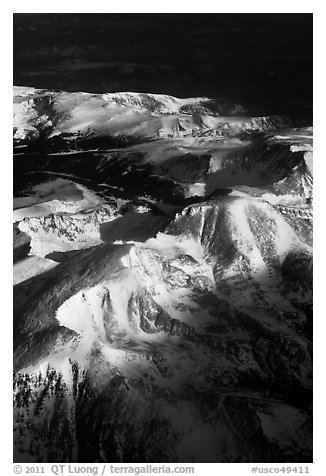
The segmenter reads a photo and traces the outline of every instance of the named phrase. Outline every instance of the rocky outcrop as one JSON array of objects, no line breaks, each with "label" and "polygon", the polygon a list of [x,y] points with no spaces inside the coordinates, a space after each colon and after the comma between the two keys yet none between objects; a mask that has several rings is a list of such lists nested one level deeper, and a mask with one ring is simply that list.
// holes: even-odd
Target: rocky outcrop
[{"label": "rocky outcrop", "polygon": [[110,205],[104,205],[93,210],[76,213],[65,213],[51,214],[44,217],[32,217],[24,218],[18,225],[19,230],[31,237],[30,254],[36,255],[41,257],[56,251],[68,251],[93,246],[102,242],[100,235],[100,225],[109,222],[117,217],[117,209]]}]

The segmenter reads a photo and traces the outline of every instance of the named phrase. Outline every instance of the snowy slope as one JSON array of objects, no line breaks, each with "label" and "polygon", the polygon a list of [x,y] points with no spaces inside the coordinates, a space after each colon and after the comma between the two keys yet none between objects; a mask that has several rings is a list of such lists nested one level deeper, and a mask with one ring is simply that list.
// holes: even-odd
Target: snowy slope
[{"label": "snowy slope", "polygon": [[141,140],[166,137],[200,136],[204,135],[219,137],[224,135],[233,136],[240,132],[260,132],[282,127],[289,123],[289,119],[276,116],[256,118],[238,114],[240,108],[235,106],[227,106],[221,101],[201,97],[181,99],[170,96],[138,93],[114,93],[102,94],[54,92],[30,88],[14,87],[14,138],[17,144],[28,144],[37,139],[51,143],[51,139],[60,136],[73,148],[71,141],[74,135],[80,141],[80,135],[84,135],[88,139],[96,137],[123,137]]},{"label": "snowy slope", "polygon": [[[277,379],[290,375],[294,385],[309,386],[310,359],[306,340],[299,331],[305,321],[304,312],[298,312],[297,306],[310,302],[309,289],[297,288],[282,270],[288,255],[312,254],[305,238],[295,231],[291,221],[287,221],[270,205],[261,201],[235,197],[186,208],[165,231],[140,245],[103,245],[80,252],[47,273],[41,292],[26,310],[17,309],[16,364],[19,374],[31,374],[33,383],[41,371],[41,379],[46,379],[46,373],[52,372],[68,408],[73,407],[75,412],[86,411],[97,393],[83,393],[83,385],[98,385],[97,378],[104,378],[106,365],[111,369],[109,375],[120,375],[119,400],[127,413],[132,410],[132,404],[122,390],[133,391],[139,406],[145,397],[157,402],[143,414],[140,425],[146,432],[146,420],[155,422],[155,414],[159,412],[161,423],[175,439],[175,454],[168,457],[179,459],[194,457],[199,461],[220,459],[223,451],[218,445],[195,450],[188,442],[195,427],[199,427],[204,439],[217,438],[215,425],[208,425],[200,407],[189,395],[211,392],[213,388],[234,389],[242,382],[241,398],[248,425],[258,425],[263,435],[266,415],[270,415],[270,407],[261,402],[261,417],[253,419],[247,398],[254,390],[250,382],[268,379],[270,385],[276,385]],[[102,394],[96,407],[109,426],[120,434],[110,411],[105,418],[102,413],[110,401]],[[307,421],[308,415],[290,405],[297,430]],[[52,415],[49,404],[54,405],[57,397],[55,392],[42,406],[45,415]],[[214,416],[217,425],[228,411],[226,401]],[[187,426],[182,422],[185,416],[177,415],[176,398],[187,413]],[[223,437],[235,442],[235,435],[229,426],[222,430]],[[96,450],[103,460],[119,457],[101,453],[101,444],[94,442]],[[238,442],[228,457],[231,462],[239,450]],[[76,436],[78,445],[84,445],[80,426]],[[288,362],[289,349],[301,358]],[[74,369],[78,369],[78,387],[73,384]],[[266,451],[269,436],[264,435],[261,441]],[[38,345],[44,333],[49,334],[45,344]],[[33,420],[31,434],[37,430],[38,423]],[[32,399],[37,399],[38,389],[31,391]],[[272,361],[267,365],[264,357],[267,353]],[[283,453],[280,446],[277,454],[280,459]],[[152,387],[147,387],[146,379],[150,379]],[[92,437],[97,442],[99,437],[95,432]],[[72,458],[66,453],[61,460]],[[25,290],[30,289],[31,283],[26,283]],[[25,443],[16,443],[28,450]],[[172,399],[164,397],[166,390]],[[301,265],[304,274],[306,265]]]}]

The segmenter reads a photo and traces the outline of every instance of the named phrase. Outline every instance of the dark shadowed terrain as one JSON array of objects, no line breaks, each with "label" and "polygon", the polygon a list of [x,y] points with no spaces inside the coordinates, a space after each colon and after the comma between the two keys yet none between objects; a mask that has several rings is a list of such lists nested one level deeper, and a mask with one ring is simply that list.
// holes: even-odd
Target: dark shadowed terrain
[{"label": "dark shadowed terrain", "polygon": [[262,114],[299,112],[312,115],[312,14],[90,14],[14,14],[14,84],[42,88],[101,93],[105,92],[128,91],[162,93],[180,97],[204,96],[228,98],[258,109]]}]

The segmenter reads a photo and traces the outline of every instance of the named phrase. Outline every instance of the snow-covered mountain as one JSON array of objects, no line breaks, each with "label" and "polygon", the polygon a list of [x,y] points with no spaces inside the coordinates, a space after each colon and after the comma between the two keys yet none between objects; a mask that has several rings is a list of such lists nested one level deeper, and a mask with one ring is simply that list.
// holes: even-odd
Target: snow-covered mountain
[{"label": "snow-covered mountain", "polygon": [[77,146],[84,148],[96,138],[98,147],[101,139],[108,144],[108,136],[115,138],[117,144],[132,142],[132,138],[150,140],[162,137],[209,136],[232,136],[244,131],[257,132],[272,130],[286,124],[291,124],[291,120],[279,116],[261,117],[249,117],[242,106],[221,100],[213,100],[203,97],[181,99],[165,95],[137,93],[115,93],[101,94],[57,92],[30,88],[14,87],[14,138],[18,144],[25,144],[37,139],[47,142],[54,147],[65,142],[73,149]]},{"label": "snow-covered mountain", "polygon": [[284,117],[253,117],[241,107],[205,98],[179,99],[163,95],[133,93],[95,94],[57,92],[27,88],[14,88],[15,197],[14,202],[14,456],[16,462],[309,462],[312,457],[311,425],[312,343],[312,127]]}]

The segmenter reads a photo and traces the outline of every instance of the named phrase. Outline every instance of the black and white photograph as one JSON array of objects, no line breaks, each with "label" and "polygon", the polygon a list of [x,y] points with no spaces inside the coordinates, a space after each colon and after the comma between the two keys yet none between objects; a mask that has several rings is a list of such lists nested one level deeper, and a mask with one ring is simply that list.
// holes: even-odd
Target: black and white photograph
[{"label": "black and white photograph", "polygon": [[195,463],[224,463],[279,464],[304,469],[313,461],[313,13],[302,13],[132,13],[13,13],[13,462],[19,464],[136,464],[178,465],[180,473],[189,473]]}]

